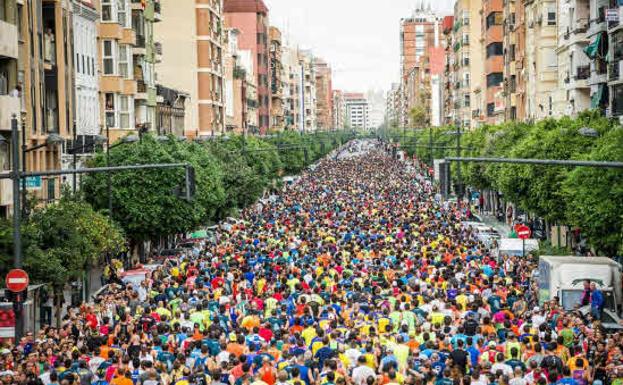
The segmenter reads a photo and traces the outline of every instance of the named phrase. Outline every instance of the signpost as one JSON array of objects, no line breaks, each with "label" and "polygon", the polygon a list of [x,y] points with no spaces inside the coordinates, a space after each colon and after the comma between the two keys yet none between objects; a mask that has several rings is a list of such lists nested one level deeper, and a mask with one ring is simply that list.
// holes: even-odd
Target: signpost
[{"label": "signpost", "polygon": [[526,256],[525,255],[525,241],[526,239],[530,239],[531,235],[531,231],[529,227],[525,225],[520,225],[516,227],[516,231],[518,238],[522,239],[522,257]]},{"label": "signpost", "polygon": [[9,271],[5,278],[7,289],[13,294],[10,296],[13,306],[14,335],[15,341],[19,342],[23,332],[24,321],[23,312],[23,307],[26,297],[26,292],[29,282],[29,276],[24,270],[17,268]]},{"label": "signpost", "polygon": [[13,269],[9,271],[6,277],[6,281],[7,289],[14,293],[18,293],[23,291],[27,288],[29,283],[29,279],[28,275],[24,270],[20,269]]}]

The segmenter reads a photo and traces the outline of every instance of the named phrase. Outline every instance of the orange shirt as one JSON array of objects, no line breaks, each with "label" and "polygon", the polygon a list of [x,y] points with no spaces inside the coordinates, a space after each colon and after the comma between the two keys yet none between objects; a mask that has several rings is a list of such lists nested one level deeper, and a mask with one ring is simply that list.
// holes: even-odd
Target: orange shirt
[{"label": "orange shirt", "polygon": [[133,385],[133,383],[131,379],[124,376],[116,376],[111,380],[110,385]]}]

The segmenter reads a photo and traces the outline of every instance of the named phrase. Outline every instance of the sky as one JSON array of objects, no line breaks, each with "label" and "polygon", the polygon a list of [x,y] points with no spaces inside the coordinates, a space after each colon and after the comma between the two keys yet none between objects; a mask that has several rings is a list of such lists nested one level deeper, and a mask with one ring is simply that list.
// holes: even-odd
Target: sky
[{"label": "sky", "polygon": [[[333,68],[333,88],[354,92],[366,92],[371,89],[389,90],[391,83],[399,80],[400,51],[399,44],[399,27],[401,18],[410,16],[418,0],[264,0],[269,9],[270,24],[281,29],[290,44],[306,49],[311,48],[316,56],[323,57]],[[451,14],[454,0],[430,0],[432,8],[439,11],[440,15]]]}]

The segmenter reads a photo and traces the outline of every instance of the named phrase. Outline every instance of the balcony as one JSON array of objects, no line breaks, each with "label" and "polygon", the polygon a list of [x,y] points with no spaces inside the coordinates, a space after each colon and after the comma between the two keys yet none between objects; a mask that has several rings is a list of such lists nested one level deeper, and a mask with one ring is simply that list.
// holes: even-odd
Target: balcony
[{"label": "balcony", "polygon": [[18,57],[18,34],[17,27],[13,24],[8,23],[0,20],[0,57],[7,57],[17,59]]},{"label": "balcony", "polygon": [[11,131],[11,120],[13,115],[17,115],[19,118],[20,112],[20,98],[7,95],[0,95],[0,131]]},{"label": "balcony", "polygon": [[142,80],[137,80],[136,85],[137,86],[136,90],[135,100],[147,100],[148,98],[147,90],[147,86],[145,82]]}]

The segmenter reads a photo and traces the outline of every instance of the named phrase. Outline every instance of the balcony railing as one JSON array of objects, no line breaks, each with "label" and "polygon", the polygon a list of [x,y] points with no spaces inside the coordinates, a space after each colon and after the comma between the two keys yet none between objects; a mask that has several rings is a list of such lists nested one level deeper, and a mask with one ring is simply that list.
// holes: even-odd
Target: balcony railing
[{"label": "balcony railing", "polygon": [[137,93],[146,93],[147,91],[146,83],[142,80],[138,80],[137,83]]}]

